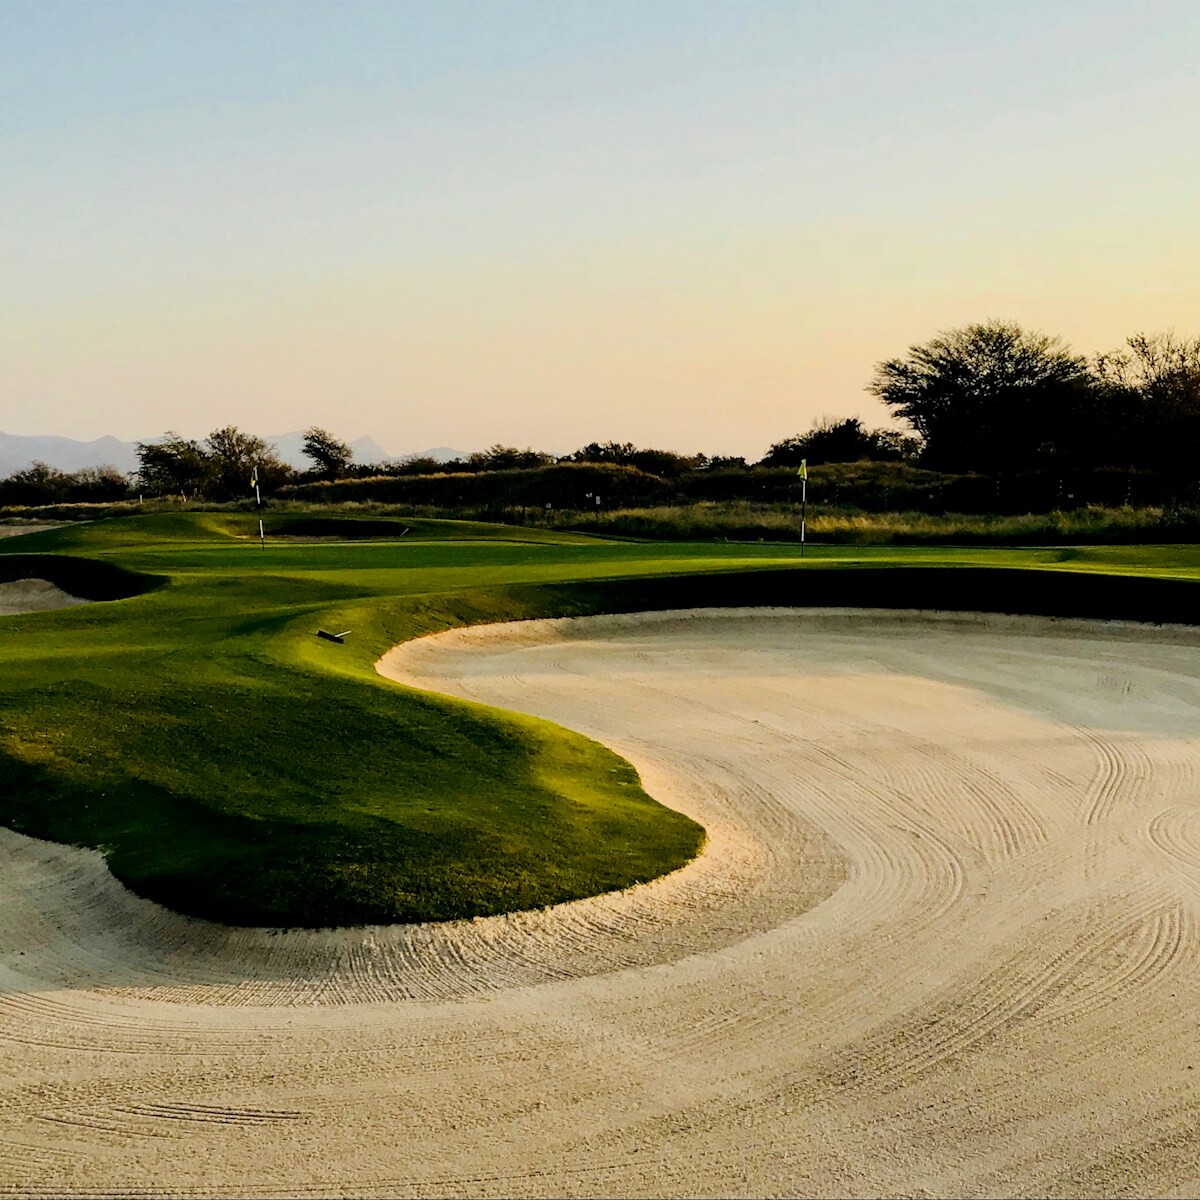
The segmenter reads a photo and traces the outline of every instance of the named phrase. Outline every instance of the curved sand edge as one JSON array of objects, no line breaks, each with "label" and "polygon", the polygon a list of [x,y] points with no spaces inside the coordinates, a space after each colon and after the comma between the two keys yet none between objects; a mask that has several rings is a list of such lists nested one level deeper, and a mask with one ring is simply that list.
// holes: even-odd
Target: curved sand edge
[{"label": "curved sand edge", "polygon": [[0,615],[9,615],[56,610],[92,603],[87,600],[73,596],[47,580],[34,578],[28,578],[7,582],[0,582]]},{"label": "curved sand edge", "polygon": [[[651,744],[606,742],[635,764],[650,795],[698,820],[708,832],[704,852],[688,865],[648,884],[544,909],[468,921],[316,931],[282,931],[231,927],[187,917],[132,894],[110,874],[101,853],[49,843],[0,829],[0,906],[10,915],[0,932],[0,961],[21,946],[20,976],[39,986],[83,986],[158,1001],[223,1005],[305,1006],[458,999],[634,967],[656,966],[727,946],[782,925],[827,899],[846,878],[845,858],[828,835],[733,770],[725,774],[711,763],[698,774],[685,762],[663,763]],[[410,685],[470,696],[461,683],[491,655],[633,633],[653,634],[719,621],[769,628],[772,622],[797,620],[806,631],[867,629],[886,623],[989,630],[1146,640],[1200,639],[1195,630],[968,614],[907,613],[883,610],[716,609],[538,620],[458,629],[401,644],[379,659],[380,674]]]},{"label": "curved sand edge", "polygon": [[[678,871],[635,887],[533,911],[463,921],[325,930],[277,930],[231,927],[182,915],[134,894],[112,876],[100,852],[58,845],[0,829],[0,905],[7,905],[23,941],[33,929],[41,952],[24,952],[21,973],[43,985],[96,987],[110,993],[176,1003],[294,1006],[459,999],[634,967],[654,966],[725,946],[799,915],[832,893],[845,876],[841,859],[815,828],[779,813],[769,843],[758,836],[754,821],[731,817],[723,788],[710,781],[672,778],[635,752],[634,762],[652,795],[703,823],[707,834],[704,851]],[[495,644],[500,628],[515,646],[562,636],[557,621],[513,623],[471,631]],[[383,675],[401,680],[403,646],[386,654],[376,666]]]}]

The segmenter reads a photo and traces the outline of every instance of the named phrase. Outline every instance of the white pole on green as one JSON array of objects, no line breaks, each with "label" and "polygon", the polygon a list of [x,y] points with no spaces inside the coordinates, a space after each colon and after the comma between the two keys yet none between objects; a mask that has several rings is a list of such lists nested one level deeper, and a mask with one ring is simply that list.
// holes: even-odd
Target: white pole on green
[{"label": "white pole on green", "polygon": [[[257,463],[252,468],[251,485],[255,492],[257,508],[261,511],[262,506]],[[265,533],[263,521],[260,514],[259,524],[260,542],[260,549],[265,551]]]},{"label": "white pole on green", "polygon": [[807,480],[807,460],[803,458],[798,469],[798,475],[801,481],[802,495],[801,533],[800,541],[801,547],[801,557],[804,557],[806,540],[806,502]]}]

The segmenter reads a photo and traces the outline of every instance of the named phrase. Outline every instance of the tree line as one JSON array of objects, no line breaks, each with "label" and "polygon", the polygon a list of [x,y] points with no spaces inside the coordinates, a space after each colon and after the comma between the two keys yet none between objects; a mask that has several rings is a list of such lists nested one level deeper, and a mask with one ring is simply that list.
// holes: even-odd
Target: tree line
[{"label": "tree line", "polygon": [[928,342],[910,347],[906,355],[879,363],[867,387],[916,433],[921,464],[945,471],[991,473],[1036,469],[1123,468],[1156,471],[1180,484],[1196,479],[1195,449],[1200,438],[1200,338],[1184,339],[1171,332],[1132,335],[1120,349],[1088,358],[1071,350],[1060,338],[1021,329],[1015,322],[993,320],[941,333]]},{"label": "tree line", "polygon": [[592,442],[565,456],[499,444],[446,462],[422,455],[379,463],[355,464],[349,446],[318,426],[305,431],[303,449],[312,466],[300,471],[281,461],[273,445],[232,425],[214,431],[203,439],[187,439],[172,431],[157,439],[136,444],[139,468],[129,478],[110,468],[65,472],[39,462],[0,481],[0,507],[84,502],[109,503],[139,495],[213,501],[247,498],[255,478],[265,494],[308,483],[429,476],[469,476],[539,469],[561,465],[619,467],[669,481],[697,472],[795,465],[805,453],[822,461],[852,461],[865,458],[900,459],[906,439],[889,431],[867,431],[858,419],[821,418],[810,432],[777,443],[759,463],[749,464],[744,457],[692,455],[612,441]]},{"label": "tree line", "polygon": [[1199,473],[1193,459],[1200,440],[1200,338],[1187,340],[1171,333],[1133,335],[1117,350],[1085,358],[1060,339],[1007,321],[991,320],[945,331],[876,366],[867,387],[907,429],[869,428],[857,417],[820,417],[807,430],[775,442],[756,463],[731,455],[686,454],[616,442],[591,442],[565,457],[499,444],[445,463],[425,456],[373,464],[355,464],[349,446],[318,426],[306,430],[303,451],[312,466],[300,472],[280,460],[271,444],[229,425],[197,441],[172,433],[137,445],[139,469],[130,480],[107,467],[67,473],[39,463],[0,482],[0,505],[31,505],[82,501],[109,502],[136,493],[218,501],[247,497],[254,477],[267,493],[289,485],[343,480],[524,471],[574,464],[624,468],[667,481],[704,474],[736,474],[810,463],[905,462],[940,472],[997,476],[1036,472],[1059,477],[1104,469],[1153,474],[1175,498],[1193,498]]}]

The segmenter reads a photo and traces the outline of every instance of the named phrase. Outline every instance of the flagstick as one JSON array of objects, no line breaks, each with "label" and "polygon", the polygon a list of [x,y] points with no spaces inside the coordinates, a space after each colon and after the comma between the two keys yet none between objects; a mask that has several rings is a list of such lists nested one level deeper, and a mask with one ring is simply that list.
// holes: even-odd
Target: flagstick
[{"label": "flagstick", "polygon": [[[252,467],[252,474],[251,483],[256,495],[256,505],[261,514],[262,505],[257,464]],[[260,540],[260,549],[265,550],[265,532],[262,519],[260,514],[259,524]]]},{"label": "flagstick", "polygon": [[806,502],[807,480],[806,475],[802,479],[802,507],[801,530],[801,557],[803,558],[805,553],[806,531]]},{"label": "flagstick", "polygon": [[801,480],[802,493],[801,510],[801,536],[800,541],[802,559],[805,555],[806,533],[806,510],[807,488],[807,458],[801,460],[798,470],[798,474]]}]

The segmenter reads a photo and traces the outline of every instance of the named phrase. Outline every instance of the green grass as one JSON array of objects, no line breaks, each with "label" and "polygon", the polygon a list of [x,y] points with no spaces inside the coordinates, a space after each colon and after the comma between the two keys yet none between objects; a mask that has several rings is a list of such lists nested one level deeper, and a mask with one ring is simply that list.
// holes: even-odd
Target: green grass
[{"label": "green grass", "polygon": [[[1200,546],[988,548],[810,547],[805,559],[790,545],[615,542],[561,531],[402,518],[403,538],[374,515],[343,529],[318,514],[272,513],[267,547],[259,549],[255,515],[166,512],[69,526],[0,542],[0,580],[39,575],[111,603],[0,619],[0,822],[26,833],[103,850],[114,874],[136,891],[185,912],[238,924],[308,927],[466,917],[538,907],[652,879],[689,861],[704,838],[697,824],[649,799],[628,763],[591,740],[543,721],[400,687],[375,675],[374,660],[400,640],[458,625],[526,617],[734,603],[856,603],[1008,608],[1180,619],[1194,608]],[[354,630],[343,647],[316,639],[317,627]],[[344,534],[347,541],[287,540]]]}]

